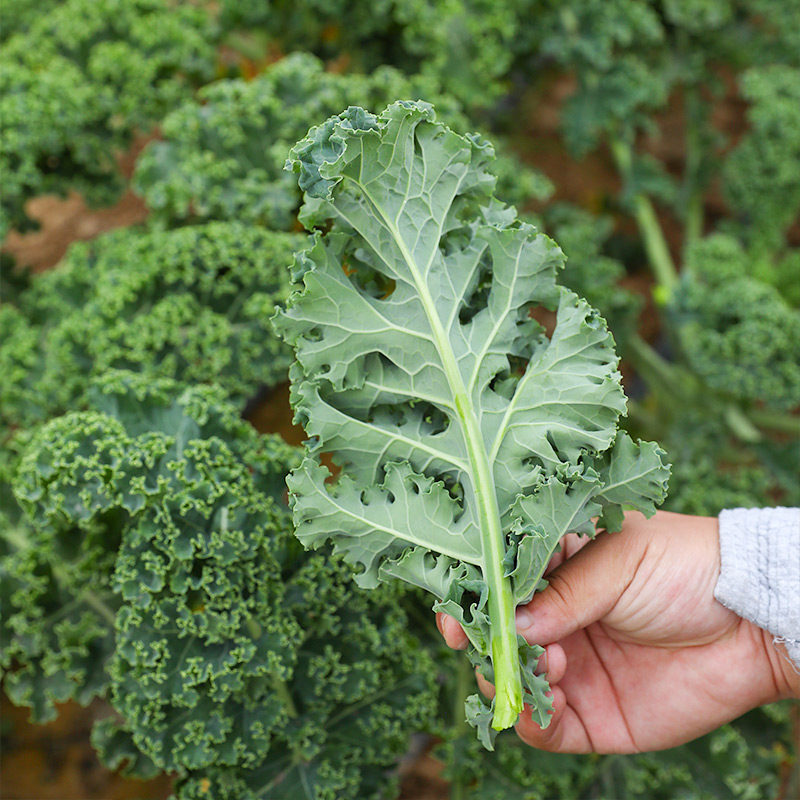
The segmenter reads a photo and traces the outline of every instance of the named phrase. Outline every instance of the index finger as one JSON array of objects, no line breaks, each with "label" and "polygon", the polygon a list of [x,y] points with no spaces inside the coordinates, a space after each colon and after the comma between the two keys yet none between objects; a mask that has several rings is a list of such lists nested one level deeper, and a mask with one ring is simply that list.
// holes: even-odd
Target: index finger
[{"label": "index finger", "polygon": [[592,540],[589,536],[572,533],[568,533],[562,537],[560,544],[560,548],[552,557],[544,573],[546,576],[565,561],[571,557]]},{"label": "index finger", "polygon": [[468,639],[461,626],[454,618],[442,612],[436,612],[436,624],[446,643],[450,648],[458,650],[466,649],[468,643]]}]

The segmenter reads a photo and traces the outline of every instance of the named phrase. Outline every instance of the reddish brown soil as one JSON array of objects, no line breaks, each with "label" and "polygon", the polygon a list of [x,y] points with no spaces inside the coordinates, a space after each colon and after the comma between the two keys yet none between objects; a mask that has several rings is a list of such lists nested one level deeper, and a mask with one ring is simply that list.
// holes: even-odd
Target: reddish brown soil
[{"label": "reddish brown soil", "polygon": [[59,718],[43,726],[28,723],[28,709],[13,707],[3,694],[0,698],[0,713],[2,717],[2,752],[0,756],[0,797],[4,800],[135,800],[146,797],[150,800],[159,800],[169,795],[170,778],[164,777],[151,781],[128,779],[106,769],[99,761],[89,742],[90,731],[95,720],[105,715],[102,702],[83,708],[72,702],[59,707]]},{"label": "reddish brown soil", "polygon": [[28,204],[27,213],[41,224],[39,230],[23,234],[11,232],[4,243],[3,250],[10,253],[20,265],[27,266],[37,272],[53,266],[62,258],[70,244],[77,240],[87,240],[109,230],[142,222],[148,214],[143,202],[128,190],[116,205],[103,209],[89,209],[79,194],[71,193],[67,198],[60,198],[52,195],[35,198]]},{"label": "reddish brown soil", "polygon": [[[29,267],[34,271],[40,271],[53,266],[62,258],[68,247],[74,241],[91,239],[106,231],[143,222],[148,212],[142,200],[128,189],[115,205],[107,208],[93,209],[88,207],[81,196],[74,192],[63,198],[51,195],[34,198],[27,204],[26,213],[40,225],[38,230],[24,234],[11,232],[3,243],[2,249],[12,255],[19,265]],[[129,151],[119,157],[118,162],[123,175],[129,179],[132,175],[136,159],[143,148],[152,137],[140,137]]]}]

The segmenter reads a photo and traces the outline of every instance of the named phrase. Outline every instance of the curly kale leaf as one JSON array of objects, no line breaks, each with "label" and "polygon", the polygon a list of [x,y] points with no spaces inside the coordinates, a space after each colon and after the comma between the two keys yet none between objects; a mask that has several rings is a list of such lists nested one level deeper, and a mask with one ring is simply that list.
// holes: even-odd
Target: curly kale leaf
[{"label": "curly kale leaf", "polygon": [[[547,723],[547,683],[532,672],[538,651],[516,637],[513,610],[536,590],[550,556],[567,530],[593,534],[592,517],[605,511],[612,520],[621,505],[653,512],[664,493],[667,474],[657,447],[636,445],[616,429],[625,406],[612,340],[601,318],[588,304],[554,282],[564,256],[556,245],[492,198],[491,145],[476,137],[461,137],[436,122],[429,104],[402,102],[389,106],[380,118],[354,107],[311,131],[289,157],[307,197],[301,217],[307,227],[331,225],[297,261],[296,272],[303,284],[274,323],[296,350],[292,402],[312,441],[306,460],[288,479],[298,537],[311,548],[328,541],[360,570],[355,579],[365,587],[394,576],[429,590],[437,599],[435,607],[460,619],[472,645],[471,656],[496,683],[498,694],[489,710],[473,695],[467,714],[488,747],[494,731],[514,724],[525,700],[543,725]],[[558,310],[555,329],[549,339],[530,313],[539,306]],[[343,471],[335,483],[327,485],[328,470],[318,462],[322,452],[331,452]]]},{"label": "curly kale leaf", "polygon": [[766,248],[773,250],[781,246],[786,229],[797,220],[800,209],[800,68],[776,64],[747,70],[741,81],[742,94],[751,104],[748,114],[751,129],[726,160],[723,173],[725,194],[736,212],[741,227],[756,251]]},{"label": "curly kale leaf", "polygon": [[682,351],[691,369],[712,389],[741,401],[754,402],[759,401],[770,407],[788,409],[800,408],[800,365],[797,358],[797,343],[800,339],[800,312],[787,303],[776,288],[748,274],[748,258],[736,241],[718,234],[694,244],[687,255],[687,265],[670,310],[677,323]]},{"label": "curly kale leaf", "polygon": [[177,383],[124,373],[110,373],[89,391],[91,411],[57,418],[39,430],[24,449],[20,465],[4,477],[13,485],[16,501],[25,513],[3,529],[2,587],[3,669],[19,665],[6,676],[5,689],[15,703],[31,706],[33,718],[41,722],[55,717],[54,703],[73,698],[84,704],[109,690],[108,668],[114,652],[114,622],[121,603],[111,578],[117,560],[123,532],[132,512],[147,504],[147,481],[136,480],[143,445],[134,446],[137,436],[150,441],[150,459],[159,441],[167,457],[171,453],[154,431],[163,430],[180,432],[173,445],[179,449],[185,442],[215,436],[230,442],[254,482],[271,494],[294,458],[289,447],[278,440],[256,437],[218,388],[198,387],[184,392]]}]

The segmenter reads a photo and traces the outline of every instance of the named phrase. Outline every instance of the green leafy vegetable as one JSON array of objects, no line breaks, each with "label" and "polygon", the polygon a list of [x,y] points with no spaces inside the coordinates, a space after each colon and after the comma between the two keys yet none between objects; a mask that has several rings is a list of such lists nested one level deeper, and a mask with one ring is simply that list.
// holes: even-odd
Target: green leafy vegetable
[{"label": "green leafy vegetable", "polygon": [[761,248],[775,248],[781,245],[784,232],[791,224],[796,222],[800,213],[800,68],[773,64],[748,70],[741,79],[742,94],[751,104],[748,114],[751,129],[726,160],[723,174],[725,192],[738,217],[747,239]]},{"label": "green leafy vegetable", "polygon": [[163,0],[69,0],[59,3],[33,4],[16,1],[2,4],[3,37],[10,33],[0,53],[0,116],[3,121],[3,146],[0,152],[0,241],[12,227],[22,230],[34,225],[25,213],[25,203],[34,195],[78,191],[95,206],[114,202],[124,184],[116,156],[130,146],[135,134],[149,131],[168,109],[213,77],[215,61],[214,30],[206,11],[188,4],[175,5]]},{"label": "green leafy vegetable", "polygon": [[[282,230],[292,230],[301,198],[295,181],[282,170],[288,149],[307,132],[310,119],[323,119],[352,104],[379,108],[398,98],[434,100],[444,120],[459,131],[471,128],[457,101],[443,93],[437,80],[418,75],[407,76],[386,65],[367,75],[328,72],[320,60],[306,53],[294,53],[266,69],[253,80],[219,80],[201,89],[196,100],[189,101],[166,116],[162,128],[164,140],[150,143],[138,160],[134,183],[158,223],[172,225],[211,219],[247,221]],[[546,195],[551,187],[541,175],[507,155],[503,161],[505,178],[502,182],[502,197],[510,203],[523,202]]]},{"label": "green leafy vegetable", "polygon": [[[623,505],[651,513],[664,495],[668,472],[655,445],[635,443],[616,428],[625,406],[612,339],[596,310],[554,281],[564,256],[554,243],[493,198],[492,146],[476,136],[461,137],[436,122],[431,105],[400,101],[378,117],[354,107],[314,129],[292,150],[289,161],[307,195],[300,218],[308,228],[331,225],[296,262],[296,274],[303,284],[274,323],[296,350],[297,362],[292,370],[294,407],[312,440],[306,460],[288,479],[298,537],[309,548],[332,540],[335,550],[360,569],[355,580],[368,588],[384,579],[399,578],[426,589],[437,598],[434,607],[460,620],[471,642],[470,657],[498,688],[490,709],[475,695],[467,700],[467,717],[489,749],[496,730],[513,726],[526,701],[541,725],[548,724],[547,682],[534,673],[540,651],[516,636],[513,610],[539,588],[546,565],[567,531],[594,534],[593,516],[602,515],[609,528],[618,526]],[[331,451],[343,472],[332,485],[318,455]],[[552,335],[530,315],[541,307],[558,311]]]},{"label": "green leafy vegetable", "polygon": [[15,481],[15,492],[30,524],[25,534],[6,541],[12,552],[0,559],[4,684],[14,702],[30,706],[39,721],[55,716],[54,702],[105,698],[117,713],[97,724],[92,737],[106,763],[142,774],[176,773],[175,798],[197,797],[380,800],[395,788],[386,772],[406,750],[411,732],[430,724],[436,693],[434,666],[412,636],[396,590],[366,592],[351,582],[346,565],[329,553],[306,554],[293,535],[282,482],[287,469],[298,463],[299,453],[276,436],[261,436],[242,419],[219,386],[184,387],[175,381],[110,371],[90,389],[90,410],[67,414],[44,425],[30,443]]},{"label": "green leafy vegetable", "polygon": [[0,386],[0,425],[27,425],[80,406],[90,379],[110,369],[123,368],[194,383],[219,382],[237,402],[244,403],[260,385],[272,385],[284,380],[291,357],[265,320],[290,289],[286,266],[305,236],[267,231],[230,221],[166,232],[131,229],[112,232],[87,243],[74,244],[58,267],[38,276],[16,302],[0,309],[0,369],[5,377]]},{"label": "green leafy vegetable", "polygon": [[681,346],[692,371],[714,390],[741,400],[761,401],[769,407],[791,410],[800,407],[800,363],[797,357],[797,344],[800,340],[800,310],[791,307],[776,288],[747,274],[747,256],[737,242],[725,236],[717,235],[699,241],[687,252],[687,264],[670,311],[677,317]]}]

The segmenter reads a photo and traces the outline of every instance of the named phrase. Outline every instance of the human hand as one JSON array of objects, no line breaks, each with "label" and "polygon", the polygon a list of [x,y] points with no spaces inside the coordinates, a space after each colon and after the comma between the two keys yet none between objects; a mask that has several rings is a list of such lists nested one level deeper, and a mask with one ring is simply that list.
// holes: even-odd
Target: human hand
[{"label": "human hand", "polygon": [[[540,749],[559,752],[633,753],[674,747],[708,732],[759,705],[800,694],[800,677],[773,643],[771,635],[722,606],[713,598],[720,565],[717,519],[659,511],[650,521],[637,512],[628,513],[621,533],[602,533],[593,541],[568,534],[550,566],[549,586],[517,611],[517,630],[528,642],[546,646],[541,665],[551,684],[554,710],[550,726],[541,730],[526,707],[515,728],[526,743]],[[466,637],[455,619],[440,614],[436,619],[448,645],[460,649],[466,647]],[[492,697],[493,687],[479,675],[480,690]]]}]

